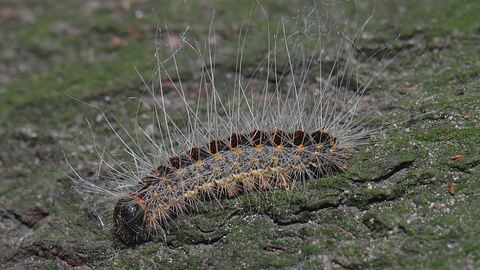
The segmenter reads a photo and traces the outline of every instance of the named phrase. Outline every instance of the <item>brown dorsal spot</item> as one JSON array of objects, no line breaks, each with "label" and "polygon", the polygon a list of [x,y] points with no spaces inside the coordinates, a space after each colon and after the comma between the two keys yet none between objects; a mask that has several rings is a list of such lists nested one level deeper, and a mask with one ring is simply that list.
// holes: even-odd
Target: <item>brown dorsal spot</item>
[{"label": "brown dorsal spot", "polygon": [[293,144],[296,146],[304,145],[304,146],[309,144],[309,139],[307,135],[306,135],[304,131],[300,130],[296,130],[293,135]]},{"label": "brown dorsal spot", "polygon": [[230,136],[230,141],[229,146],[230,148],[234,148],[238,146],[239,144],[240,139],[241,141],[241,135],[234,133]]},{"label": "brown dorsal spot", "polygon": [[315,144],[319,144],[328,142],[331,140],[331,136],[326,132],[324,132],[319,130],[312,133],[311,136]]},{"label": "brown dorsal spot", "polygon": [[195,163],[197,161],[202,160],[209,156],[208,152],[206,151],[202,148],[198,147],[193,147],[189,152],[189,156],[192,163]]},{"label": "brown dorsal spot", "polygon": [[267,139],[267,138],[266,134],[262,131],[258,130],[252,130],[249,135],[250,139],[250,142],[252,146],[255,146],[260,144],[264,144],[264,143]]},{"label": "brown dorsal spot", "polygon": [[223,141],[219,140],[212,140],[209,145],[209,152],[212,154],[214,154],[221,151],[225,151],[226,149],[226,145]]},{"label": "brown dorsal spot", "polygon": [[271,135],[270,144],[275,147],[278,146],[286,146],[287,141],[288,141],[286,133],[282,130],[277,130]]},{"label": "brown dorsal spot", "polygon": [[171,166],[175,168],[176,169],[180,169],[181,167],[181,160],[179,156],[174,156],[170,157],[170,162]]},{"label": "brown dorsal spot", "polygon": [[233,133],[230,138],[230,148],[235,148],[235,147],[244,145],[248,143],[248,138],[245,136],[241,134],[235,133]]},{"label": "brown dorsal spot", "polygon": [[189,153],[190,159],[195,162],[196,161],[200,160],[200,150],[201,152],[200,148],[196,147],[195,147],[191,149]]}]

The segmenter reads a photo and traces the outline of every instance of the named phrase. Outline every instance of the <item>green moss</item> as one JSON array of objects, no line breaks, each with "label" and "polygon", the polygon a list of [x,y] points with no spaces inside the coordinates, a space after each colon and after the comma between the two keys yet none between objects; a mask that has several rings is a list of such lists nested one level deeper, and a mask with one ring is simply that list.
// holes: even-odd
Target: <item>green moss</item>
[{"label": "green moss", "polygon": [[[172,35],[180,35],[188,24],[193,30],[186,33],[191,41],[208,34],[214,6],[215,14],[214,31],[220,38],[216,61],[217,84],[225,94],[232,90],[227,77],[235,73],[238,32],[251,10],[251,2],[210,2],[134,3],[128,11],[103,7],[88,13],[81,9],[81,1],[48,1],[41,3],[25,2],[35,8],[35,23],[20,23],[17,31],[9,34],[13,41],[0,40],[2,47],[15,45],[15,59],[0,59],[0,64],[17,66],[20,62],[27,67],[23,73],[16,73],[0,92],[0,157],[0,202],[9,212],[37,205],[48,207],[50,215],[32,229],[19,225],[18,229],[31,230],[32,235],[22,239],[25,245],[35,240],[52,240],[87,255],[86,264],[95,268],[128,269],[153,268],[181,269],[212,268],[263,268],[302,267],[312,269],[327,267],[428,269],[464,267],[476,268],[480,263],[478,235],[480,175],[479,80],[480,75],[478,38],[475,33],[480,26],[475,14],[480,13],[480,5],[475,1],[424,0],[347,2],[322,8],[349,8],[342,16],[358,16],[360,22],[372,14],[373,18],[366,28],[365,37],[359,37],[359,48],[381,48],[389,41],[399,38],[392,51],[403,51],[386,69],[385,76],[368,91],[375,99],[396,96],[393,104],[379,110],[368,124],[377,128],[387,123],[395,123],[386,133],[386,138],[375,138],[371,144],[358,148],[345,173],[311,180],[291,191],[259,192],[240,196],[237,200],[208,204],[197,213],[175,219],[165,244],[160,240],[128,248],[113,240],[110,231],[101,229],[95,218],[86,216],[82,198],[69,193],[70,187],[57,181],[59,168],[64,166],[60,150],[82,128],[76,119],[82,113],[91,121],[99,112],[72,99],[69,95],[113,111],[118,119],[128,122],[136,112],[138,103],[127,99],[144,95],[142,83],[134,69],[148,79],[154,68],[153,41],[156,26],[166,22]],[[283,16],[290,18],[306,3],[286,1],[262,1],[273,26]],[[199,69],[191,62],[195,55],[182,51],[178,56],[179,75],[168,67],[175,80],[180,77],[185,84],[198,85]],[[252,74],[267,50],[265,42],[247,42],[244,51],[244,76]],[[251,40],[266,42],[267,28],[261,9],[253,8],[249,31]],[[34,140],[16,135],[15,129],[29,123],[37,124],[39,138]],[[72,35],[57,33],[58,23],[66,23],[77,33]],[[77,153],[84,167],[91,167],[90,159],[83,153]],[[183,126],[184,113],[179,112],[173,117],[176,124]],[[119,37],[124,42],[119,46],[109,45],[110,37]],[[455,195],[449,193],[447,180],[455,182]],[[48,162],[35,157],[39,152],[52,157]],[[132,26],[140,31],[140,38],[131,37]],[[145,17],[136,19],[135,10],[143,10]],[[368,71],[378,59],[373,58],[365,65]],[[406,81],[417,87],[405,87],[397,81]],[[308,80],[314,80],[318,70],[312,70]],[[16,242],[19,236],[14,233],[8,241]],[[264,80],[267,75],[258,73],[255,79]],[[106,133],[107,127],[101,126],[98,135]],[[463,158],[453,159],[452,154],[462,154]],[[278,67],[283,67],[285,59],[279,59]],[[107,95],[113,100],[109,103],[102,99]],[[56,270],[56,263],[45,266]],[[335,51],[339,48],[332,46],[325,49]]]},{"label": "green moss", "polygon": [[60,269],[57,265],[51,264],[47,264],[44,269],[49,270],[55,270]]},{"label": "green moss", "polygon": [[313,242],[308,242],[303,245],[301,251],[302,249],[302,253],[306,256],[317,254],[321,254],[329,245],[326,241],[315,241]]}]

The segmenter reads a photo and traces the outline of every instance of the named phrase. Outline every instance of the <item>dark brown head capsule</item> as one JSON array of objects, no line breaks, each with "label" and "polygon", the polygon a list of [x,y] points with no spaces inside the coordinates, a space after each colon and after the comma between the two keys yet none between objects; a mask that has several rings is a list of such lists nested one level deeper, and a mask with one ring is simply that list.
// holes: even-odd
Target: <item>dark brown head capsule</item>
[{"label": "dark brown head capsule", "polygon": [[129,197],[125,197],[118,200],[115,206],[113,214],[113,223],[114,227],[113,229],[116,236],[123,242],[127,244],[132,244],[147,241],[151,236],[149,231],[145,226],[145,213],[142,208],[140,204],[135,200]]}]

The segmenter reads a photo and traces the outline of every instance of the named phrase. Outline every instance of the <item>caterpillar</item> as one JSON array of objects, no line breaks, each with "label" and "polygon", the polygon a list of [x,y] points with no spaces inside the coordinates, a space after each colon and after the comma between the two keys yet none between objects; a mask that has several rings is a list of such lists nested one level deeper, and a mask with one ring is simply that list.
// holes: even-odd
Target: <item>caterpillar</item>
[{"label": "caterpillar", "polygon": [[[290,190],[302,185],[305,181],[347,170],[349,159],[354,155],[356,147],[367,142],[371,132],[363,123],[363,116],[357,110],[363,94],[377,74],[372,74],[363,82],[354,82],[355,62],[354,37],[345,39],[338,46],[337,54],[330,60],[327,72],[322,65],[326,63],[325,45],[321,42],[325,35],[317,21],[310,21],[304,18],[301,30],[295,29],[289,34],[284,22],[279,25],[265,56],[260,62],[254,72],[266,74],[261,87],[254,87],[251,78],[245,82],[241,79],[246,33],[241,37],[236,75],[231,89],[223,90],[216,85],[212,50],[209,46],[205,49],[207,56],[183,34],[181,48],[169,48],[171,54],[165,61],[160,58],[162,47],[156,47],[157,70],[151,84],[144,81],[146,91],[154,101],[153,108],[153,133],[138,125],[136,134],[119,125],[126,135],[120,134],[104,113],[104,117],[131,160],[123,161],[107,151],[100,151],[101,161],[107,168],[107,184],[98,184],[79,175],[67,161],[74,174],[72,178],[79,190],[98,194],[107,201],[113,233],[123,242],[129,244],[144,242],[159,234],[165,236],[173,219],[197,210],[200,204],[235,198],[246,193],[268,191],[276,189]],[[183,85],[171,77],[180,77],[176,59],[183,48],[191,49],[201,62],[203,72],[199,87],[194,91],[199,100],[193,105]],[[176,94],[182,106],[170,112],[167,96]],[[319,66],[317,82],[311,83],[307,79],[314,65]],[[174,115],[182,110],[185,117],[182,125]],[[147,146],[147,151],[138,138],[140,133]],[[169,63],[174,65],[174,74],[166,67]],[[280,55],[287,61],[280,67]],[[174,89],[166,90],[166,84]],[[311,32],[317,33],[313,40]]]},{"label": "caterpillar", "polygon": [[345,161],[349,158],[348,148],[329,133],[318,130],[310,134],[298,129],[290,134],[279,129],[270,134],[257,129],[247,134],[233,134],[227,140],[212,140],[208,146],[191,148],[185,155],[169,157],[169,165],[161,165],[150,175],[138,182],[127,196],[119,199],[115,206],[113,217],[115,234],[125,242],[136,242],[147,238],[160,228],[166,226],[170,219],[194,208],[198,201],[235,197],[242,193],[250,192],[256,189],[269,190],[276,188],[288,189],[298,181],[345,169]]}]

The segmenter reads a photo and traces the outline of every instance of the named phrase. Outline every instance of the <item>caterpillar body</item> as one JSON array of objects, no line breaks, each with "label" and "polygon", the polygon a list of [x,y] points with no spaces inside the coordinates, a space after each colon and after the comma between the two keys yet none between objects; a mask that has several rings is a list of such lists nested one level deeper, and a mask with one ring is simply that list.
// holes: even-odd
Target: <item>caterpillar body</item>
[{"label": "caterpillar body", "polygon": [[270,134],[258,129],[247,134],[233,134],[225,140],[212,140],[208,146],[193,148],[184,155],[171,157],[169,166],[160,166],[153,174],[138,182],[127,196],[118,200],[113,215],[115,233],[125,242],[138,242],[151,236],[160,228],[167,226],[170,219],[187,211],[194,209],[198,201],[226,198],[234,198],[240,194],[257,190],[270,190],[276,188],[289,189],[298,181],[302,181],[315,176],[319,177],[345,168],[345,162],[350,155],[350,149],[329,134],[318,130],[310,134],[300,130],[290,133],[278,129]]},{"label": "caterpillar body", "polygon": [[[321,71],[325,48],[321,41],[323,37],[318,30],[312,29],[318,34],[313,47],[306,48],[301,37],[306,35],[304,30],[286,34],[284,22],[278,29],[266,55],[255,71],[266,70],[266,77],[261,87],[253,87],[250,80],[245,83],[240,79],[243,49],[239,50],[238,67],[232,91],[227,98],[215,84],[211,50],[209,46],[207,57],[203,56],[198,47],[183,38],[183,45],[192,49],[202,62],[203,72],[200,86],[195,91],[199,101],[193,105],[181,83],[175,82],[166,66],[171,61],[179,78],[176,58],[177,50],[171,49],[172,55],[165,61],[160,60],[157,47],[158,81],[150,85],[145,82],[145,88],[154,100],[154,125],[156,130],[153,135],[144,128],[137,126],[138,134],[133,135],[133,131],[124,130],[126,135],[121,135],[103,115],[131,160],[127,162],[120,161],[106,149],[98,150],[102,162],[107,168],[107,183],[102,185],[82,177],[74,170],[73,180],[81,190],[99,194],[109,204],[109,213],[114,234],[125,243],[136,243],[148,240],[159,234],[165,235],[172,219],[196,210],[200,204],[234,198],[245,193],[278,189],[293,189],[307,180],[346,170],[348,163],[358,145],[368,142],[368,136],[372,133],[362,123],[362,118],[357,109],[363,94],[377,74],[371,75],[366,81],[352,83],[355,71],[355,63],[352,39],[340,44],[336,55],[330,63],[329,72]],[[169,84],[180,99],[185,117],[184,125],[180,125],[169,110],[163,78],[168,78]],[[317,82],[311,83],[307,79],[313,65],[320,65]],[[278,56],[282,52],[287,60],[283,68],[279,68]],[[144,151],[137,135],[141,133],[149,148]],[[200,113],[207,103],[206,116]],[[320,27],[315,20],[310,26]]]}]

